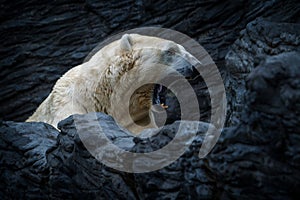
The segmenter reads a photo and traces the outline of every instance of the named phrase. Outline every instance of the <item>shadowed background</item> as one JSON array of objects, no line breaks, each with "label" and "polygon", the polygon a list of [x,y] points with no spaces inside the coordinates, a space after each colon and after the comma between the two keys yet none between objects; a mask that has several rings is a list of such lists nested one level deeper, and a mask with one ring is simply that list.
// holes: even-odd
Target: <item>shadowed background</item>
[{"label": "shadowed background", "polygon": [[[291,0],[248,1],[244,0],[234,1],[114,1],[105,2],[93,1],[28,1],[1,1],[0,28],[0,162],[0,199],[113,199],[285,199],[298,199],[300,183],[300,111],[300,69],[299,51],[300,47],[300,10],[299,1]],[[107,167],[93,158],[81,143],[72,116],[61,122],[59,126],[60,132],[43,123],[26,123],[6,122],[6,120],[22,121],[29,117],[41,102],[46,98],[57,79],[69,69],[81,63],[93,48],[106,37],[122,31],[143,26],[156,26],[173,29],[182,32],[195,39],[209,52],[222,74],[227,94],[228,107],[227,124],[212,152],[204,159],[198,159],[198,152],[203,140],[200,136],[207,127],[208,123],[198,122],[201,129],[189,149],[177,161],[162,169],[151,173],[131,174],[117,171]],[[119,130],[111,118],[102,114],[97,114],[97,120],[103,127],[111,140],[126,149],[138,152],[149,152],[168,143],[175,133],[176,123],[168,126],[158,134],[149,139],[134,138]],[[97,132],[89,123],[88,117],[83,115],[78,123],[90,131]],[[196,85],[197,96],[206,98],[207,93]],[[202,107],[208,107],[203,101]]]},{"label": "shadowed background", "polygon": [[[229,83],[232,77],[225,65],[225,58],[229,48],[240,36],[240,31],[246,28],[248,23],[260,17],[271,21],[292,23],[299,22],[299,7],[296,1],[248,1],[244,0],[238,1],[145,1],[88,1],[43,1],[21,1],[1,1],[0,28],[0,57],[0,119],[8,120],[23,121],[30,116],[40,103],[47,97],[56,81],[59,77],[71,68],[81,63],[91,50],[100,42],[110,35],[133,28],[147,26],[157,26],[174,29],[184,33],[198,41],[209,53],[221,71],[225,82]],[[235,99],[228,94],[230,105],[235,106]],[[273,30],[274,25],[268,28]],[[240,72],[236,70],[235,75]]]}]

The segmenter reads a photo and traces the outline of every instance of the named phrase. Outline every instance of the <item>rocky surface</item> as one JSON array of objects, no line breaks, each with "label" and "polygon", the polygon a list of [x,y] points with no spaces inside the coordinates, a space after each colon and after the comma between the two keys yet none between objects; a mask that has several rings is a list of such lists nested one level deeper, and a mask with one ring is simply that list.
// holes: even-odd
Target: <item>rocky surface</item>
[{"label": "rocky surface", "polygon": [[[300,92],[299,71],[300,57],[298,52],[290,52],[268,57],[259,64],[250,74],[247,79],[246,109],[243,113],[239,125],[235,127],[225,128],[213,151],[205,159],[199,159],[198,153],[203,141],[204,134],[210,124],[202,122],[197,122],[200,127],[187,151],[173,163],[159,170],[153,172],[132,174],[115,170],[104,165],[93,157],[82,142],[83,137],[79,135],[78,130],[83,130],[83,136],[95,146],[95,135],[99,134],[99,124],[108,138],[116,145],[125,150],[140,153],[150,152],[160,148],[170,142],[176,133],[179,121],[167,126],[150,138],[135,138],[122,129],[118,127],[112,118],[102,113],[72,116],[59,123],[60,132],[49,125],[41,123],[2,122],[0,128],[1,176],[0,195],[1,199],[9,199],[13,198],[24,199],[32,198],[43,199],[100,199],[104,198],[125,199],[151,199],[155,198],[172,199],[241,199],[293,199],[300,195],[298,188],[300,184],[300,164],[299,153],[300,131],[298,126],[300,122],[299,109]],[[118,157],[118,152],[111,152],[110,158]],[[134,164],[141,164],[138,159],[136,163],[130,163],[126,167],[134,167]],[[191,133],[191,129],[183,129],[186,136]],[[265,93],[270,93],[266,99]]]},{"label": "rocky surface", "polygon": [[299,52],[291,52],[289,53],[284,53],[274,56],[266,57],[250,74],[247,78],[247,91],[245,96],[246,108],[242,114],[239,124],[234,131],[224,134],[225,138],[218,141],[223,145],[217,145],[208,159],[210,169],[214,168],[218,178],[219,190],[223,190],[223,194],[230,198],[253,199],[292,199],[300,195],[295,186],[299,184],[299,143],[299,136],[300,132],[297,124],[300,124],[299,115],[299,105],[295,102],[299,102],[300,94],[299,70],[300,64],[300,56]]},{"label": "rocky surface", "polygon": [[[27,123],[3,122],[0,129],[1,141],[0,149],[2,154],[1,159],[1,176],[0,195],[1,199],[8,199],[12,198],[25,199],[30,199],[34,198],[43,199],[80,199],[84,198],[89,199],[101,199],[105,198],[124,199],[140,199],[142,194],[138,192],[139,187],[133,174],[121,172],[107,167],[98,161],[86,150],[85,146],[87,143],[83,144],[76,128],[80,126],[86,131],[82,134],[90,137],[90,133],[99,133],[99,126],[93,126],[94,122],[99,123],[107,136],[116,145],[126,150],[130,151],[137,152],[140,147],[135,145],[143,145],[142,149],[149,148],[142,139],[137,140],[131,135],[119,129],[112,118],[102,113],[98,113],[93,121],[91,118],[92,113],[81,116],[76,116],[76,123],[72,116],[68,118],[59,124],[60,132],[49,125],[42,123]],[[160,143],[170,141],[170,134],[174,134],[176,123],[165,127],[159,139]],[[206,130],[207,124],[199,122],[202,134]]]},{"label": "rocky surface", "polygon": [[[299,116],[300,84],[299,36],[300,8],[297,0],[281,1],[277,0],[263,1],[186,1],[181,3],[173,1],[118,1],[114,2],[78,1],[72,3],[65,1],[5,1],[1,2],[0,29],[0,56],[0,111],[0,138],[0,199],[101,199],[105,198],[124,199],[275,199],[295,199],[299,198],[300,174],[299,146],[300,142]],[[210,54],[216,63],[222,74],[226,88],[228,105],[228,121],[215,148],[205,159],[198,159],[198,153],[203,140],[203,134],[208,124],[199,121],[200,129],[188,150],[177,161],[166,167],[155,172],[135,174],[117,171],[102,164],[89,153],[81,141],[72,117],[60,122],[59,131],[46,124],[14,122],[8,120],[23,121],[30,115],[49,93],[56,80],[71,67],[81,63],[91,50],[100,42],[108,36],[121,31],[142,26],[160,26],[180,31],[196,39]],[[90,133],[97,133],[92,122],[99,122],[105,129],[105,134],[117,145],[126,150],[136,152],[150,152],[168,143],[174,136],[178,122],[169,126],[149,139],[135,139],[116,125],[111,117],[99,113],[94,121],[90,119],[90,115],[76,116],[83,128]],[[205,96],[204,88],[199,86],[199,96]],[[203,107],[210,106],[203,102]],[[192,133],[186,130],[186,134]]]},{"label": "rocky surface", "polygon": [[239,123],[240,119],[240,114],[244,107],[245,102],[246,78],[251,71],[267,56],[273,56],[285,52],[300,51],[300,24],[295,24],[276,22],[269,21],[261,18],[258,18],[246,26],[246,27],[241,33],[239,37],[230,48],[225,58],[226,62],[227,81],[225,83],[228,101],[228,114],[230,125],[235,125]]},{"label": "rocky surface", "polygon": [[[135,1],[131,0],[123,1],[86,1],[80,0],[72,3],[64,0],[60,1],[21,0],[19,1],[2,1],[1,5],[0,48],[1,61],[0,80],[0,119],[6,120],[23,121],[29,117],[50,92],[57,79],[69,69],[83,62],[85,58],[93,48],[107,37],[116,33],[133,28],[147,26],[157,26],[174,29],[184,33],[200,42],[210,54],[222,72],[225,81],[230,79],[226,77],[225,58],[229,48],[239,36],[239,32],[245,28],[247,24],[259,17],[266,18],[271,21],[290,23],[299,23],[299,3],[295,0],[282,1],[278,0],[260,1],[197,1],[185,1],[179,3],[175,1],[145,1],[141,0]],[[234,101],[234,97],[228,101]]]}]

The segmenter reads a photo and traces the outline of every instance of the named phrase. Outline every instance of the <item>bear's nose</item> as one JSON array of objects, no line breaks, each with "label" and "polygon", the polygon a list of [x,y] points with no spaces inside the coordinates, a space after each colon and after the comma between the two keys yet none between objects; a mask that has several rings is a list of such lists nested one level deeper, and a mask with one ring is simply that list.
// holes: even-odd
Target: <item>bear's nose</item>
[{"label": "bear's nose", "polygon": [[179,67],[175,70],[178,72],[183,76],[189,81],[193,81],[194,80],[198,77],[199,77],[200,74],[194,65],[187,64],[189,65],[185,65],[181,67]]},{"label": "bear's nose", "polygon": [[193,66],[187,68],[187,71],[185,77],[187,80],[192,80],[196,78],[200,75],[198,71],[195,66],[191,65]]}]

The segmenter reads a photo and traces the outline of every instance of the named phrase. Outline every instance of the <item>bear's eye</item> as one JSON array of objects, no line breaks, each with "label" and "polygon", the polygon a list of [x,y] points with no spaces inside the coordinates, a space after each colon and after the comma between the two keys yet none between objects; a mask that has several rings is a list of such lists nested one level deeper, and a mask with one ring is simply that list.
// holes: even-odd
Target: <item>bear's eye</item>
[{"label": "bear's eye", "polygon": [[165,52],[167,56],[174,56],[176,54],[175,49],[171,49],[173,48],[166,50]]},{"label": "bear's eye", "polygon": [[171,48],[167,48],[169,49],[163,51],[162,54],[162,60],[164,64],[168,65],[173,62],[174,57],[175,59],[176,53],[175,49]]}]

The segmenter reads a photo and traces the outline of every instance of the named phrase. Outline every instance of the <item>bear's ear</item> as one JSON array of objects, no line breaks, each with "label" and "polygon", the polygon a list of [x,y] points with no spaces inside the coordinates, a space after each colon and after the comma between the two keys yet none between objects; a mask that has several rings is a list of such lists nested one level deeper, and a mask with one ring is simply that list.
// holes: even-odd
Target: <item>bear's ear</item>
[{"label": "bear's ear", "polygon": [[132,49],[132,43],[131,38],[129,34],[124,34],[121,39],[120,42],[120,47],[122,51],[131,51]]}]

